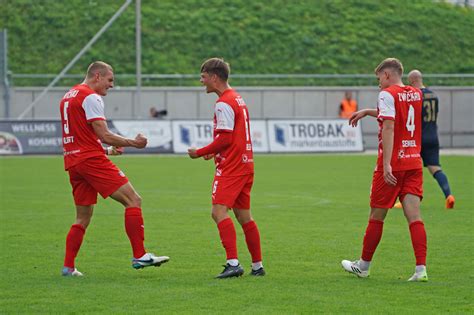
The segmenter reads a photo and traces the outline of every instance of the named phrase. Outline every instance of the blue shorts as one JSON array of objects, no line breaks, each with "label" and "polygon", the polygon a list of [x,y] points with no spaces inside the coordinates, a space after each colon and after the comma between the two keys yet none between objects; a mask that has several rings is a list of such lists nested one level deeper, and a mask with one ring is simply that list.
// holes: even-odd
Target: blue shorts
[{"label": "blue shorts", "polygon": [[423,162],[424,167],[428,166],[440,166],[439,159],[439,144],[437,143],[433,143],[431,144],[422,144],[421,155]]}]

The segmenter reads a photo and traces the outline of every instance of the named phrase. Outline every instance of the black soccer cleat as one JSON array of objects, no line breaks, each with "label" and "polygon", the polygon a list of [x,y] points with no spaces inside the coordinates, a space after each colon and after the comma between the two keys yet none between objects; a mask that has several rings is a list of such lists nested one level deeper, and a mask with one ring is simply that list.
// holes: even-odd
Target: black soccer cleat
[{"label": "black soccer cleat", "polygon": [[265,276],[266,273],[263,267],[260,268],[256,270],[253,270],[253,268],[250,274],[253,276]]},{"label": "black soccer cleat", "polygon": [[227,263],[226,265],[223,265],[224,269],[223,272],[216,276],[217,279],[221,279],[235,277],[239,277],[243,275],[244,273],[244,271],[240,264],[236,266],[231,266],[231,265]]}]

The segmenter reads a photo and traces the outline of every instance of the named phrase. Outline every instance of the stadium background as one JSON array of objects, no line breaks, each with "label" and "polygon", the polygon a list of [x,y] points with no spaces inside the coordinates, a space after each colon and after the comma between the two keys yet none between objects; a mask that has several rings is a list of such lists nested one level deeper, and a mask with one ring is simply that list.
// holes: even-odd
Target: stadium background
[{"label": "stadium background", "polygon": [[[345,90],[353,90],[361,108],[374,106],[377,89],[373,69],[385,56],[400,57],[407,71],[415,67],[427,74],[425,82],[439,94],[441,143],[444,147],[467,148],[460,156],[442,156],[442,162],[458,201],[456,212],[444,212],[440,190],[425,172],[425,198],[422,205],[430,239],[430,281],[425,287],[405,285],[413,260],[404,218],[400,212],[391,213],[370,281],[360,282],[339,270],[340,255],[358,255],[366,217],[367,197],[375,155],[258,155],[257,160],[258,178],[254,191],[255,217],[261,222],[266,267],[270,275],[260,282],[249,279],[217,283],[212,278],[221,261],[221,249],[208,215],[208,194],[212,165],[173,156],[122,156],[113,160],[126,171],[143,197],[148,245],[172,257],[171,265],[137,274],[127,269],[129,250],[123,232],[120,209],[114,202],[101,200],[78,262],[85,270],[85,281],[70,282],[58,276],[65,234],[73,217],[70,190],[60,156],[0,157],[0,231],[2,253],[0,313],[122,313],[167,311],[173,313],[297,313],[474,313],[472,277],[474,180],[473,138],[474,95],[474,13],[471,1],[391,0],[260,1],[141,1],[142,84],[140,104],[137,100],[134,1],[24,119],[57,119],[58,100],[66,90],[83,78],[85,67],[98,58],[115,66],[116,87],[105,99],[108,119],[146,120],[149,106],[167,109],[169,119],[210,119],[214,97],[203,93],[198,81],[200,63],[210,56],[222,56],[232,64],[232,85],[242,90],[254,119],[308,118],[319,119],[334,118]],[[0,118],[15,120],[126,1],[0,0],[0,29],[4,30],[1,44]],[[372,120],[362,123],[366,148],[374,148],[376,125]],[[239,248],[245,261],[249,260],[239,233]]]},{"label": "stadium background", "polygon": [[[385,3],[377,1],[300,1],[291,5],[281,1],[258,1],[250,4],[245,1],[209,1],[205,6],[198,1],[148,1],[141,3],[141,79],[137,88],[136,61],[135,7],[133,1],[98,39],[30,110],[25,111],[44,89],[126,1],[71,1],[67,3],[52,1],[5,1],[0,15],[5,39],[2,44],[4,65],[0,118],[57,119],[57,104],[67,88],[82,79],[85,66],[95,60],[103,59],[115,67],[116,87],[106,99],[106,114],[109,119],[147,119],[150,107],[167,110],[169,119],[208,119],[212,114],[213,96],[203,94],[198,81],[198,68],[202,61],[211,56],[222,56],[231,63],[233,75],[231,84],[238,87],[248,104],[253,119],[312,118],[337,118],[338,105],[346,90],[352,90],[360,108],[373,107],[378,88],[371,69],[386,56],[395,56],[401,59],[407,71],[418,67],[426,76],[426,82],[439,95],[441,104],[439,124],[441,146],[448,148],[474,147],[474,128],[470,118],[474,115],[474,31],[474,14],[469,2],[453,1],[462,5],[423,0],[419,1],[392,1]],[[361,124],[366,148],[376,148],[377,123],[369,120]]]}]

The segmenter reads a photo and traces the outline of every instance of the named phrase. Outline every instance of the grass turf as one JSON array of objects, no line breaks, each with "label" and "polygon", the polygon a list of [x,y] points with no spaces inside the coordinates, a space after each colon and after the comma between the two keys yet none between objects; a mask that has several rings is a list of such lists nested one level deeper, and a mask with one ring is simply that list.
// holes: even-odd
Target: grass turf
[{"label": "grass turf", "polygon": [[85,278],[65,278],[60,276],[66,235],[74,219],[74,208],[67,174],[62,170],[62,157],[9,157],[0,159],[1,208],[0,213],[1,276],[0,313],[157,313],[221,313],[225,312],[246,313],[469,313],[473,313],[473,259],[474,157],[443,156],[443,168],[448,177],[457,201],[455,211],[444,210],[444,197],[435,180],[425,171],[425,197],[422,203],[422,213],[428,235],[428,283],[407,283],[406,279],[414,272],[414,257],[406,222],[400,210],[391,210],[384,226],[384,235],[374,258],[369,279],[360,279],[342,271],[340,260],[358,258],[367,221],[370,182],[376,156],[358,155],[257,155],[256,160],[256,176],[252,196],[253,215],[259,226],[267,276],[260,278],[249,277],[250,259],[240,227],[236,224],[240,259],[247,273],[239,279],[216,280],[212,278],[222,270],[220,266],[226,260],[215,225],[210,217],[210,193],[213,168],[212,163],[175,156],[126,156],[114,158],[114,162],[123,169],[142,197],[147,249],[157,254],[170,255],[171,261],[161,267],[135,271],[130,266],[131,249],[123,227],[123,208],[115,201],[100,199],[75,265],[85,274]]}]

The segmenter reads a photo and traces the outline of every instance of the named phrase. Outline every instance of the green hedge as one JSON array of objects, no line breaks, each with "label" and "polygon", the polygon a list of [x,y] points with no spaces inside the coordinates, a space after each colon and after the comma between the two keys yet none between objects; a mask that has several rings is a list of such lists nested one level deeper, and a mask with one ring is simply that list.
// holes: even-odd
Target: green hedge
[{"label": "green hedge", "polygon": [[[415,67],[427,73],[474,73],[474,10],[427,0],[303,0],[299,1],[267,0],[206,0],[150,0],[142,2],[142,73],[177,74],[198,73],[200,64],[208,57],[220,56],[230,61],[234,73],[324,73],[371,73],[376,65],[385,57],[394,56],[402,60],[407,70]],[[122,0],[70,0],[66,1],[48,0],[0,0],[0,28],[7,28],[9,39],[9,69],[14,73],[58,73],[106,22],[122,4]],[[114,24],[68,73],[81,74],[90,62],[98,59],[111,63],[117,73],[135,73],[135,7],[133,3]],[[17,80],[15,85],[44,84],[35,80]],[[177,84],[172,81],[164,82],[151,81],[144,84]],[[332,83],[322,80],[312,80],[317,84]],[[130,80],[123,80],[120,85],[133,84]],[[253,79],[250,84],[263,83]],[[340,80],[342,85],[348,80]]]}]

